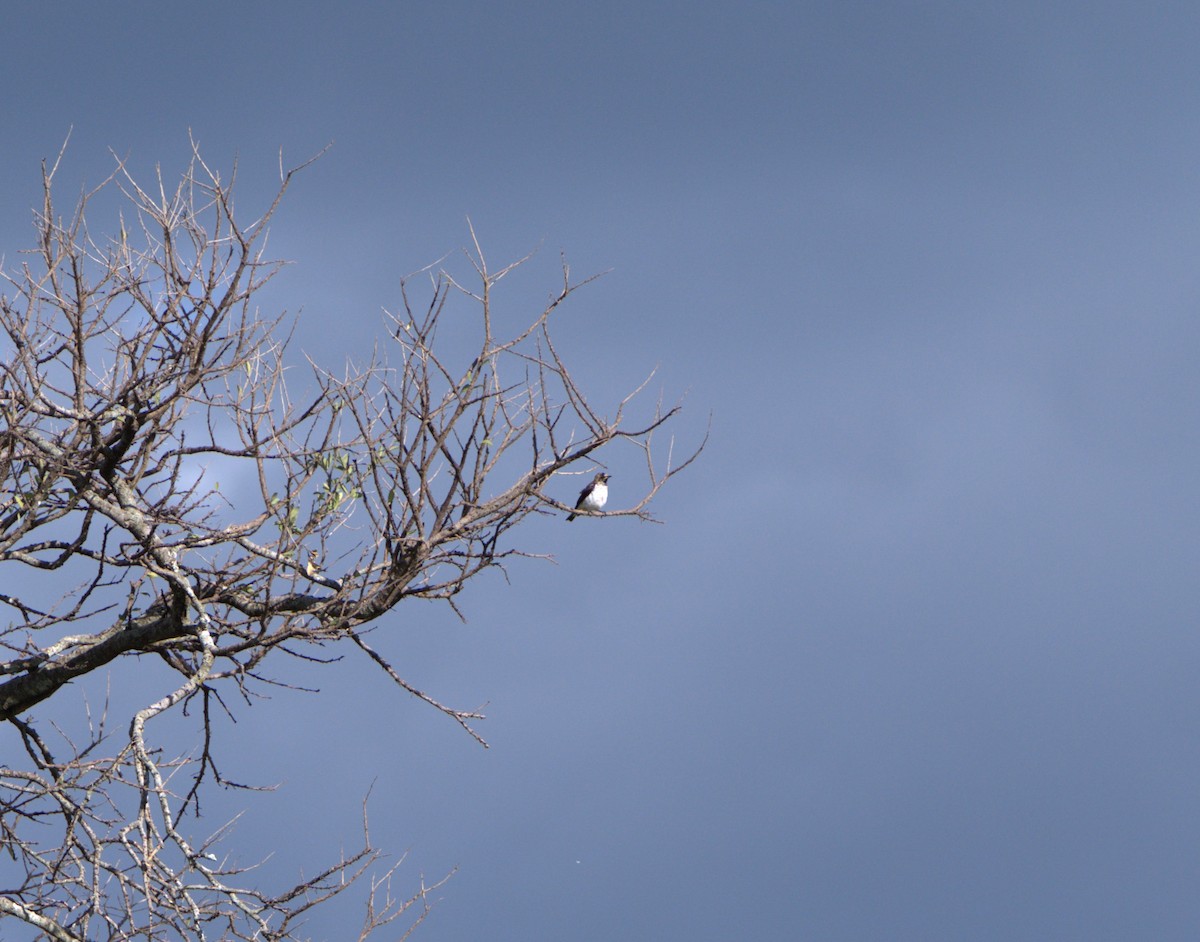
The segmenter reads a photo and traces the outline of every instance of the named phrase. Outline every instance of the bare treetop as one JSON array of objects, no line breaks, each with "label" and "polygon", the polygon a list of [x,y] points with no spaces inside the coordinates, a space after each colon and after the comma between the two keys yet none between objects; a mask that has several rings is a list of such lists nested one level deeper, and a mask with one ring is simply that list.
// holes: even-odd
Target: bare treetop
[{"label": "bare treetop", "polygon": [[[586,399],[550,339],[554,314],[580,286],[563,263],[561,283],[517,335],[497,334],[492,317],[492,294],[516,264],[492,271],[472,230],[469,281],[432,267],[401,283],[401,299],[371,360],[346,366],[313,363],[294,398],[286,383],[288,325],[259,315],[255,295],[280,268],[262,249],[268,225],[299,168],[281,171],[278,192],[262,214],[248,223],[235,217],[232,186],[194,150],[192,163],[174,185],[160,176],[144,187],[118,161],[113,175],[62,215],[53,200],[59,163],[44,168],[36,247],[8,272],[0,312],[0,602],[11,614],[0,626],[0,717],[20,733],[28,769],[0,769],[2,839],[25,875],[0,898],[0,908],[55,938],[291,938],[306,908],[338,891],[376,852],[369,845],[320,876],[272,896],[218,859],[187,814],[213,779],[211,709],[229,710],[257,684],[288,683],[288,657],[305,657],[305,644],[357,646],[396,684],[446,713],[478,739],[477,713],[448,707],[412,687],[362,636],[406,597],[454,601],[473,575],[531,551],[509,533],[530,515],[567,513],[574,488],[554,475],[603,467],[609,444],[637,447],[645,475],[643,486],[622,477],[626,505],[581,515],[649,517],[650,500],[698,451],[678,461],[653,437],[679,410],[655,408],[634,428],[625,419],[639,388],[604,413]],[[179,675],[176,687],[126,718],[128,732],[115,738],[99,720],[82,743],[48,731],[30,712],[75,679],[100,669],[137,670],[136,656],[154,654]],[[151,736],[154,717],[194,701],[204,748],[194,760],[169,759]],[[439,322],[455,298],[474,307],[478,333],[471,349],[445,349],[436,342]],[[382,882],[373,891],[362,937],[424,899],[425,887],[407,899],[393,899]],[[116,188],[124,205],[106,237],[90,230],[86,214],[97,193]],[[230,492],[218,479],[251,482]]]}]

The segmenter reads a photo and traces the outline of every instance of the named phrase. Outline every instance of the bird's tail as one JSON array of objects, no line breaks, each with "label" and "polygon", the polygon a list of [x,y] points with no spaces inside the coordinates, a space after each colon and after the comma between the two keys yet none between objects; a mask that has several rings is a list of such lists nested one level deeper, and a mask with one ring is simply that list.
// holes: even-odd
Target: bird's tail
[{"label": "bird's tail", "polygon": [[568,523],[572,521],[577,518],[577,514],[573,513],[571,513],[566,519]]}]

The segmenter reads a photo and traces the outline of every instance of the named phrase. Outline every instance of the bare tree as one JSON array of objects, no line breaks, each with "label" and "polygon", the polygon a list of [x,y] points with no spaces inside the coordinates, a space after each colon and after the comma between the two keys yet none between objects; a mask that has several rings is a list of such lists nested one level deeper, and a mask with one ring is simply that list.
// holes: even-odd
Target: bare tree
[{"label": "bare tree", "polygon": [[[639,427],[627,427],[636,390],[606,417],[587,400],[550,340],[551,315],[579,288],[564,262],[561,283],[517,336],[498,336],[492,321],[492,292],[514,266],[491,270],[473,233],[467,284],[436,267],[423,271],[419,304],[408,281],[372,361],[332,372],[313,363],[300,400],[284,385],[286,323],[258,316],[255,295],[280,267],[263,253],[268,224],[299,168],[281,170],[278,190],[265,212],[249,223],[234,216],[233,185],[194,151],[178,183],[141,186],[118,158],[113,175],[61,216],[52,197],[59,160],[43,168],[43,203],[35,215],[37,247],[8,272],[0,310],[0,572],[9,621],[0,627],[0,718],[15,732],[0,772],[0,847],[7,858],[0,911],[55,939],[293,939],[307,910],[371,873],[362,937],[402,916],[410,927],[427,912],[429,887],[394,896],[364,822],[362,848],[284,890],[270,892],[216,851],[225,832],[205,833],[197,817],[203,792],[223,780],[214,757],[214,714],[233,711],[263,685],[289,684],[289,658],[320,661],[331,646],[356,646],[395,684],[444,713],[480,741],[477,712],[453,708],[414,688],[363,636],[406,598],[454,601],[473,576],[523,554],[509,533],[531,515],[570,510],[546,488],[561,471],[594,469],[605,446],[625,442],[640,450],[646,481],[632,505],[597,515],[648,518],[648,502],[698,451],[677,462],[652,437],[679,409],[652,407]],[[94,671],[135,672],[148,654],[179,675],[173,688],[124,717],[89,714],[74,725],[36,719],[30,712]],[[478,340],[468,352],[434,345],[440,318],[455,303],[474,309]],[[99,192],[121,201],[117,236],[94,237],[86,217]],[[161,717],[172,713],[196,724],[200,748],[171,747]],[[248,480],[250,497],[218,488],[212,468],[225,480]]]}]

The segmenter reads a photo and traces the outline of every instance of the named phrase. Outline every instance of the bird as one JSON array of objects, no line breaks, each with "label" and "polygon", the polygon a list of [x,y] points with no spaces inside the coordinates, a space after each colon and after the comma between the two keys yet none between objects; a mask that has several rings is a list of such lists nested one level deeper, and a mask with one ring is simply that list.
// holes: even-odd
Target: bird
[{"label": "bird", "polygon": [[319,550],[310,550],[304,565],[304,571],[306,576],[316,582],[332,589],[340,590],[342,585],[341,581],[327,576],[321,572]]},{"label": "bird", "polygon": [[[602,509],[606,502],[608,494],[607,482],[611,476],[603,472],[598,472],[590,483],[582,490],[575,506],[575,510],[592,511],[598,511]],[[568,523],[576,518],[577,513],[571,513],[567,518]]]}]

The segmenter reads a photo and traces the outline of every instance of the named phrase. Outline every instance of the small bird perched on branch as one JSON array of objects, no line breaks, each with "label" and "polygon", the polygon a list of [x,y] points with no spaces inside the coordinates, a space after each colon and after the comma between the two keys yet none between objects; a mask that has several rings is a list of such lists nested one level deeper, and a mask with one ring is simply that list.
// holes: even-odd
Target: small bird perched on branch
[{"label": "small bird perched on branch", "polygon": [[319,550],[310,550],[304,565],[304,571],[306,576],[314,581],[333,589],[340,590],[341,581],[324,576],[319,566],[320,558]]},{"label": "small bird perched on branch", "polygon": [[[602,509],[606,502],[608,494],[607,483],[611,476],[606,473],[600,471],[589,484],[582,490],[575,506],[575,510],[598,511]],[[573,513],[567,517],[568,523],[576,518],[577,514]]]}]

